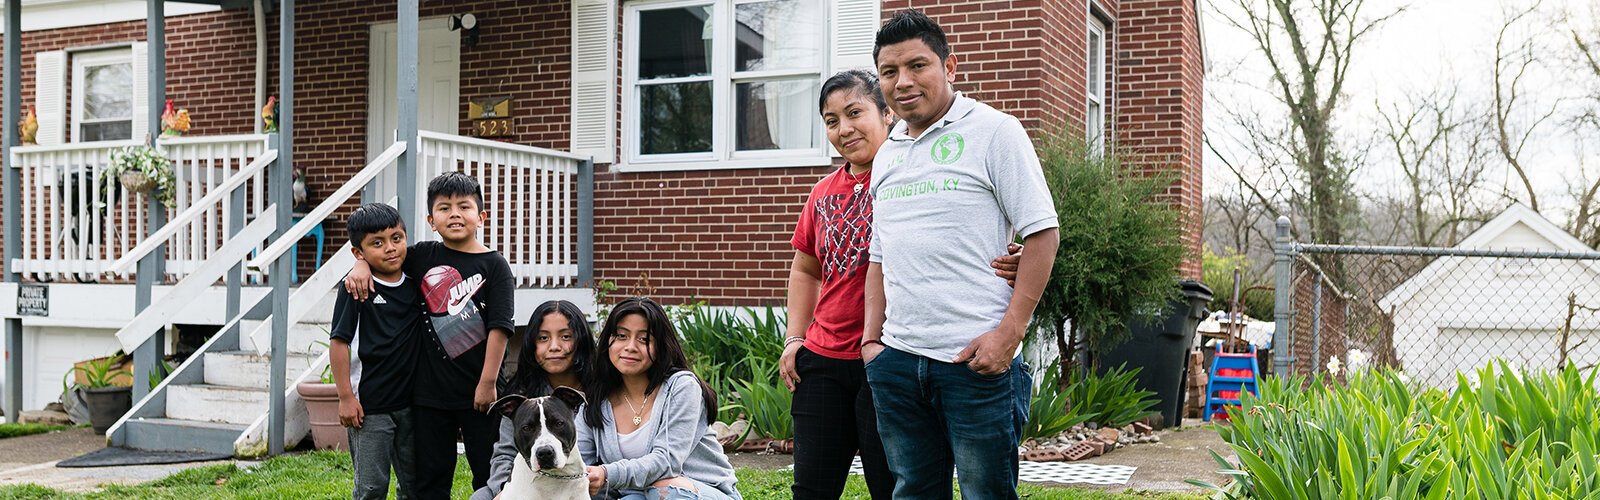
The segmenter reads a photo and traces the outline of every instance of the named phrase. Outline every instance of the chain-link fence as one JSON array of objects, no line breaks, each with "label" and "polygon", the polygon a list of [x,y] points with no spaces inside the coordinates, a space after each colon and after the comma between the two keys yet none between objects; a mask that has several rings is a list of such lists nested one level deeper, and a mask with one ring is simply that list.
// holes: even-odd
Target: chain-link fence
[{"label": "chain-link fence", "polygon": [[1277,337],[1277,343],[1290,346],[1286,353],[1273,352],[1277,364],[1287,361],[1288,372],[1304,375],[1316,373],[1337,376],[1362,367],[1392,367],[1424,385],[1443,387],[1454,386],[1457,372],[1472,378],[1478,369],[1499,359],[1514,368],[1538,370],[1557,368],[1568,361],[1585,368],[1600,363],[1600,253],[1398,247],[1372,247],[1292,244],[1283,245],[1278,262],[1289,259],[1289,294],[1278,293],[1278,313],[1287,309],[1287,331]]}]

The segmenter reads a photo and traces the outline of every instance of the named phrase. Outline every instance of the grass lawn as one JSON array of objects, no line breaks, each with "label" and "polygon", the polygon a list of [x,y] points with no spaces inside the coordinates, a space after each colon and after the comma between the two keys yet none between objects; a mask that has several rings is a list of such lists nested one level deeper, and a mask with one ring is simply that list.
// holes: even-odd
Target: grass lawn
[{"label": "grass lawn", "polygon": [[4,423],[0,425],[0,439],[52,432],[63,430],[68,428],[66,426],[28,423]]},{"label": "grass lawn", "polygon": [[[316,452],[286,456],[265,461],[252,469],[241,469],[233,465],[219,465],[191,469],[160,480],[135,486],[111,486],[100,492],[88,494],[69,494],[38,486],[29,485],[0,487],[0,499],[159,499],[192,500],[201,498],[286,499],[301,500],[349,498],[351,486],[350,459],[346,453]],[[741,468],[738,472],[740,491],[747,500],[790,499],[789,488],[793,477],[789,472]],[[1020,491],[1024,498],[1038,499],[1088,500],[1153,499],[1178,500],[1199,500],[1206,497],[1195,495],[1155,495],[1112,493],[1090,490],[1025,485]],[[453,498],[464,498],[470,494],[470,477],[464,461],[458,461]],[[844,498],[867,498],[866,486],[860,477],[851,477]]]}]

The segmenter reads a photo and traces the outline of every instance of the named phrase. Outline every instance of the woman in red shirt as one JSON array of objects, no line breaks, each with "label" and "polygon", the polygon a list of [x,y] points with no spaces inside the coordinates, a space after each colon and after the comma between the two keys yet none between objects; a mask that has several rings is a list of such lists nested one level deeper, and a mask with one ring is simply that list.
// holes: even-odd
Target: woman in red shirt
[{"label": "woman in red shirt", "polygon": [[[788,323],[780,370],[785,385],[793,392],[795,479],[791,490],[795,499],[840,498],[852,459],[859,449],[869,490],[874,499],[891,499],[894,481],[886,463],[861,357],[861,339],[864,321],[864,291],[872,218],[871,180],[873,159],[894,123],[875,75],[861,70],[848,70],[835,75],[823,83],[819,105],[829,141],[847,163],[819,181],[808,196],[791,242],[796,250],[790,273],[787,301]],[[991,264],[1000,276],[1014,281],[1018,256],[999,257]]]}]

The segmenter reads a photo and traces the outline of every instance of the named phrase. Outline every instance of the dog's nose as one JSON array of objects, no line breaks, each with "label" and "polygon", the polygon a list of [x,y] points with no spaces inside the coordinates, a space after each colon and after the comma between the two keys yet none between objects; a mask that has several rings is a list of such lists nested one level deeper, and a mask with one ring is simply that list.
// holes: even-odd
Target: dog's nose
[{"label": "dog's nose", "polygon": [[547,447],[536,449],[535,453],[535,457],[541,468],[553,468],[556,457],[556,454],[554,449]]}]

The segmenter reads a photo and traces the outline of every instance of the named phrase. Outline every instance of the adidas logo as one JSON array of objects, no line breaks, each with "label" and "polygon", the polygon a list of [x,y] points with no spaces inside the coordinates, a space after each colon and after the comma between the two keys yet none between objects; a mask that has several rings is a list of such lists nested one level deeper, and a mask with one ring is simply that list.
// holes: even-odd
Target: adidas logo
[{"label": "adidas logo", "polygon": [[387,302],[382,295],[374,295],[373,304],[387,304]]}]

